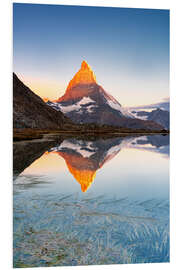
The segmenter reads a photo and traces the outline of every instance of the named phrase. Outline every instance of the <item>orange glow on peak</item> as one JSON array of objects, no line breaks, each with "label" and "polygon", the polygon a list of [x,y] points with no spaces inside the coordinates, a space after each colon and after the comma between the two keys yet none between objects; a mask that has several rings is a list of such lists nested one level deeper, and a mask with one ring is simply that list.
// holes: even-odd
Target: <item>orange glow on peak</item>
[{"label": "orange glow on peak", "polygon": [[99,169],[94,167],[93,161],[92,161],[87,158],[82,157],[75,154],[71,154],[63,152],[53,152],[64,158],[65,161],[69,171],[81,186],[81,188],[82,192],[86,192],[91,185],[94,180],[96,175],[96,170]]},{"label": "orange glow on peak", "polygon": [[77,168],[73,167],[66,161],[67,166],[70,172],[78,182],[81,186],[81,188],[82,192],[86,192],[91,185],[93,181],[94,180],[96,175],[96,171],[86,170],[78,170]]},{"label": "orange glow on peak", "polygon": [[71,81],[70,81],[68,86],[67,89],[68,90],[74,87],[75,85],[80,84],[85,84],[96,83],[96,78],[94,73],[91,68],[87,63],[88,62],[84,61],[81,63],[81,67],[80,69],[75,75]]},{"label": "orange glow on peak", "polygon": [[83,62],[82,60],[81,66],[81,70],[87,70],[85,69],[91,70],[91,69],[87,62],[84,60]]}]

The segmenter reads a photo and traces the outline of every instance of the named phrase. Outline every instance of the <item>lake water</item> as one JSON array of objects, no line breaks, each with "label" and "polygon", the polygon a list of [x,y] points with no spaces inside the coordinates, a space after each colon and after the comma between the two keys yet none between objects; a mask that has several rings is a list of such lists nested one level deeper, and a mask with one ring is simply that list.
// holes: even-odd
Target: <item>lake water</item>
[{"label": "lake water", "polygon": [[14,143],[14,193],[13,197],[14,207],[14,222],[13,226],[14,246],[14,267],[53,266],[107,264],[145,263],[162,262],[169,262],[169,136],[157,135],[146,136],[103,139],[79,139],[75,138],[63,139],[36,140],[29,142],[20,142]]}]

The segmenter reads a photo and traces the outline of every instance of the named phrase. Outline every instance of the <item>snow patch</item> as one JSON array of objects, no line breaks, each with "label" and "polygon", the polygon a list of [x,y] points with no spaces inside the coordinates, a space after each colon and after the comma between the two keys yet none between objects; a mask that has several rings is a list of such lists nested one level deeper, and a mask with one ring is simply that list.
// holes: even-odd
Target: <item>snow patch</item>
[{"label": "snow patch", "polygon": [[121,144],[114,146],[109,149],[107,153],[107,155],[111,155],[119,152],[121,148]]},{"label": "snow patch", "polygon": [[147,120],[148,119],[148,115],[142,116],[140,116],[136,113],[138,112],[134,113],[133,112],[134,117],[139,119],[142,120]]},{"label": "snow patch", "polygon": [[59,104],[60,105],[58,105],[60,109],[63,113],[67,113],[71,111],[75,111],[74,110],[76,111],[80,109],[82,107],[80,105],[76,104],[71,105],[67,106],[63,106]]},{"label": "snow patch", "polygon": [[49,104],[51,105],[49,106],[51,106],[57,110],[59,110],[63,112],[63,113],[67,113],[73,111],[77,111],[79,113],[83,113],[79,110],[83,107],[81,106],[89,103],[91,103],[87,109],[90,113],[92,108],[93,104],[91,104],[96,102],[89,97],[83,97],[80,101],[75,103],[76,104],[65,106],[66,105],[62,105],[58,103]]},{"label": "snow patch", "polygon": [[109,100],[107,100],[108,105],[112,108],[120,112],[125,116],[130,118],[134,118],[134,116],[127,108],[123,107],[119,104],[114,102],[115,101]]},{"label": "snow patch", "polygon": [[90,142],[86,142],[86,143],[82,141],[78,141],[78,144],[76,144],[68,140],[64,140],[61,144],[61,145],[57,147],[51,148],[51,151],[61,151],[65,149],[70,149],[75,151],[81,155],[86,158],[88,158],[94,154],[97,150],[96,148],[92,147],[92,143]]},{"label": "snow patch", "polygon": [[125,107],[121,107],[121,112],[122,112],[124,116],[126,116],[130,118],[135,118],[133,114],[126,108]]},{"label": "snow patch", "polygon": [[[152,108],[146,109],[148,108],[144,109],[138,109],[137,112],[140,111],[151,112],[157,108]],[[136,110],[135,109],[135,111],[136,111]]]},{"label": "snow patch", "polygon": [[[131,148],[142,149],[150,148],[148,149],[156,149],[156,147],[148,142],[148,140],[147,136],[140,136],[142,137],[138,137],[131,140],[127,146],[127,147]],[[139,143],[142,142],[144,143]]]},{"label": "snow patch", "polygon": [[84,97],[76,104],[83,105],[90,103],[94,103],[96,102],[89,97]]},{"label": "snow patch", "polygon": [[116,110],[121,111],[121,107],[120,104],[116,103],[115,103],[111,100],[107,100],[108,105],[112,108]]}]

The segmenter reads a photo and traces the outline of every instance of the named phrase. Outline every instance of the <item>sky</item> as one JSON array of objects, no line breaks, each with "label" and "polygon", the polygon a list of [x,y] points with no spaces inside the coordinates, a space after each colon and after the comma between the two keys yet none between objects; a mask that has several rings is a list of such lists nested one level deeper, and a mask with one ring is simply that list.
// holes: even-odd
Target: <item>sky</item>
[{"label": "sky", "polygon": [[56,99],[63,95],[69,82],[79,69],[82,61],[86,60],[93,70],[96,76],[97,81],[107,92],[113,96],[124,106],[138,106],[160,102],[165,98],[169,98],[169,12],[168,10],[90,7],[54,5],[30,4],[15,3],[13,6],[13,70],[21,80],[37,94],[43,98]]}]

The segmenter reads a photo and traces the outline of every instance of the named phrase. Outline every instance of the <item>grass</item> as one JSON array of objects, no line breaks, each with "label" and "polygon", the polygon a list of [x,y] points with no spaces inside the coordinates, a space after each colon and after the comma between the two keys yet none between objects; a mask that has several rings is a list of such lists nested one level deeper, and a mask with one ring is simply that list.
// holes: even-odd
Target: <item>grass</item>
[{"label": "grass", "polygon": [[13,140],[15,141],[28,140],[37,139],[41,139],[46,135],[61,135],[64,137],[81,137],[79,138],[87,137],[91,138],[99,136],[102,138],[119,137],[119,136],[124,137],[125,137],[131,134],[161,134],[169,134],[169,131],[165,130],[159,130],[161,131],[153,130],[133,129],[105,127],[99,128],[90,129],[86,128],[85,129],[83,125],[83,129],[78,129],[70,130],[72,129],[66,130],[48,130],[32,129],[28,128],[24,129],[14,129],[13,132]]}]

